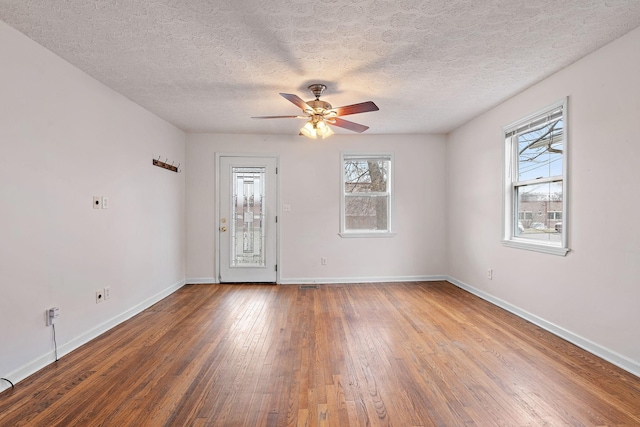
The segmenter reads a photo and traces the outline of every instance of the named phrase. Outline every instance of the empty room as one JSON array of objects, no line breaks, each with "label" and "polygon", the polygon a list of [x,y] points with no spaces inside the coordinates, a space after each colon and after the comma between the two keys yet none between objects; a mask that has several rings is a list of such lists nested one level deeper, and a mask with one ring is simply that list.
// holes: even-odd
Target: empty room
[{"label": "empty room", "polygon": [[423,426],[640,425],[640,81],[640,2],[625,0],[540,1],[340,0],[313,2],[298,0],[164,0],[137,2],[106,0],[0,0],[0,272],[0,426]]}]

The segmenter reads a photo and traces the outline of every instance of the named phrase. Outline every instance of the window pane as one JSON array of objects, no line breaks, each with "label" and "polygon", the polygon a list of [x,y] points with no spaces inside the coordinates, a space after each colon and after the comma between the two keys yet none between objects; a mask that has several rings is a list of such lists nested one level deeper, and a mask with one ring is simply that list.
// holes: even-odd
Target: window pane
[{"label": "window pane", "polygon": [[552,211],[548,212],[548,219],[551,220],[561,220],[562,218],[562,212],[556,211]]},{"label": "window pane", "polygon": [[[538,241],[555,242],[560,243],[561,241],[563,198],[562,189],[562,181],[549,183],[520,186],[516,188],[516,201],[519,220],[514,231],[514,235],[519,237]],[[529,216],[520,214],[525,212],[530,213],[530,217],[526,219]]]},{"label": "window pane", "polygon": [[529,211],[520,211],[518,214],[519,219],[522,220],[531,220],[533,217],[533,213]]},{"label": "window pane", "polygon": [[345,181],[345,193],[358,193],[381,192],[387,192],[389,160],[351,160],[345,159],[344,165]]},{"label": "window pane", "polygon": [[388,196],[347,196],[345,199],[345,230],[388,230]]},{"label": "window pane", "polygon": [[545,178],[562,175],[562,155],[563,123],[562,119],[558,119],[534,128],[534,129],[518,135],[518,181],[523,181],[541,178]]},{"label": "window pane", "polygon": [[232,248],[231,267],[264,267],[266,261],[264,249],[265,245],[264,210],[265,203],[264,196],[266,171],[266,167],[232,167],[233,199],[231,229],[231,242]]}]

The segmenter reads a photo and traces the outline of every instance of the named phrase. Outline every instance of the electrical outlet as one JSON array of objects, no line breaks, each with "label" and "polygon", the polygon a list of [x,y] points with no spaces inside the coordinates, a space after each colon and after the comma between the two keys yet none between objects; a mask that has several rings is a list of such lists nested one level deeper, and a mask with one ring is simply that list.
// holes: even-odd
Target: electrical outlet
[{"label": "electrical outlet", "polygon": [[110,287],[105,287],[104,290],[104,299],[106,300],[110,298]]},{"label": "electrical outlet", "polygon": [[321,257],[321,265],[327,265],[327,259],[325,257]]},{"label": "electrical outlet", "polygon": [[487,278],[490,280],[492,280],[493,273],[492,269],[488,269],[487,272]]},{"label": "electrical outlet", "polygon": [[59,316],[59,308],[57,307],[53,307],[47,310],[46,311],[46,326],[50,326],[56,323],[57,316],[58,318]]},{"label": "electrical outlet", "polygon": [[94,196],[93,199],[93,208],[96,209],[102,209],[102,198],[98,196]]},{"label": "electrical outlet", "polygon": [[97,291],[96,292],[96,303],[101,303],[104,299],[104,297],[103,290],[99,290]]}]

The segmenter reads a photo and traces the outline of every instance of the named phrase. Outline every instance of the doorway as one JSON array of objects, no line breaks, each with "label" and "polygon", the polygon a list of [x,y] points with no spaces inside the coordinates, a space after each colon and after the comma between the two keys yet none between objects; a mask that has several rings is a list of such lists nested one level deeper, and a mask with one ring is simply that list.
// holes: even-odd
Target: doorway
[{"label": "doorway", "polygon": [[277,279],[277,157],[252,157],[219,155],[218,160],[218,189],[217,194],[218,276],[220,283],[276,283]]}]

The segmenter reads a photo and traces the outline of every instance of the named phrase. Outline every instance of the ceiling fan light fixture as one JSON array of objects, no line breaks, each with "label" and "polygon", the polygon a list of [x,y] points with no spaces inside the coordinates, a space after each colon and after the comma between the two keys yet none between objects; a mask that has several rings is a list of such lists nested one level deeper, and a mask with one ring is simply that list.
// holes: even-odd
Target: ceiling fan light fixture
[{"label": "ceiling fan light fixture", "polygon": [[320,120],[316,122],[316,126],[315,126],[318,132],[319,133],[323,132],[327,127],[326,123],[322,120]]},{"label": "ceiling fan light fixture", "polygon": [[313,121],[309,121],[300,129],[300,133],[305,136],[311,139],[317,139],[317,135],[316,130],[312,122]]},{"label": "ceiling fan light fixture", "polygon": [[334,134],[333,130],[323,121],[321,121],[317,123],[316,130],[317,135],[324,139]]},{"label": "ceiling fan light fixture", "polygon": [[322,120],[315,121],[312,119],[307,122],[300,130],[301,134],[311,139],[317,139],[319,138],[324,139],[334,134],[333,130]]}]

